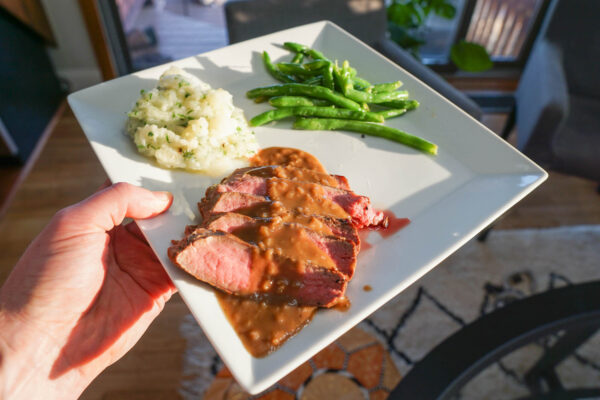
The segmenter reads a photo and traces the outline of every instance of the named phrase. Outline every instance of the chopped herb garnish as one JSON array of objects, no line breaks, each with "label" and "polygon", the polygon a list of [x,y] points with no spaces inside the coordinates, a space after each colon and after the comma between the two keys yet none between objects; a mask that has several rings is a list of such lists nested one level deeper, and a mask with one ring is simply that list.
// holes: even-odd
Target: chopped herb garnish
[{"label": "chopped herb garnish", "polygon": [[184,151],[183,153],[183,157],[186,159],[188,159],[194,156],[194,151]]},{"label": "chopped herb garnish", "polygon": [[148,136],[151,137],[155,136],[154,135],[152,131],[150,131],[149,133],[148,131]]},{"label": "chopped herb garnish", "polygon": [[181,107],[182,105],[182,103],[181,102],[177,102],[176,105],[177,107]]},{"label": "chopped herb garnish", "polygon": [[239,127],[236,127],[236,131],[239,132],[241,132],[241,127],[237,126]]},{"label": "chopped herb garnish", "polygon": [[147,144],[147,148],[153,148],[151,149],[157,150],[160,148],[156,146],[151,144]]},{"label": "chopped herb garnish", "polygon": [[183,120],[191,120],[195,118],[192,116],[181,114],[177,114],[178,117]]},{"label": "chopped herb garnish", "polygon": [[145,149],[145,146],[143,145],[138,144],[137,147],[140,151],[141,150]]},{"label": "chopped herb garnish", "polygon": [[189,97],[191,94],[188,92],[185,93],[185,98]]},{"label": "chopped herb garnish", "polygon": [[152,98],[153,93],[149,93],[149,96],[148,97],[150,101]]},{"label": "chopped herb garnish", "polygon": [[166,138],[167,143],[170,143],[169,135],[167,133]]},{"label": "chopped herb garnish", "polygon": [[179,88],[181,88],[183,84],[182,82],[179,82],[178,86],[179,84]]},{"label": "chopped herb garnish", "polygon": [[193,110],[192,111],[191,109],[187,111],[186,114],[190,114]]},{"label": "chopped herb garnish", "polygon": [[176,116],[176,115],[173,111],[172,113],[172,118],[175,118]]},{"label": "chopped herb garnish", "polygon": [[141,95],[144,95],[146,91],[143,89],[141,89],[140,92]]}]

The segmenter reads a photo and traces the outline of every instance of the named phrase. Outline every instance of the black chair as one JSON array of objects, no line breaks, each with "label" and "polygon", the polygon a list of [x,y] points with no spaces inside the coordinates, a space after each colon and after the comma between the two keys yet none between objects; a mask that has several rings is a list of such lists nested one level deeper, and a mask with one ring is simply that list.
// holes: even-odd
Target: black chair
[{"label": "black chair", "polygon": [[523,73],[515,96],[516,106],[502,136],[507,137],[516,123],[517,127],[517,147],[537,162],[548,168],[594,180],[600,183],[600,77],[597,61],[600,57],[600,27],[597,18],[600,13],[600,2],[596,0],[553,0],[545,21]]},{"label": "black chair", "polygon": [[600,388],[564,389],[554,368],[582,344],[600,328],[600,281],[559,288],[516,301],[480,318],[451,336],[435,348],[411,369],[390,395],[389,399],[451,399],[459,393],[462,387],[485,368],[518,348],[558,332],[563,332],[551,347],[547,347],[543,355],[525,375],[525,381],[531,395],[521,399],[583,399],[600,397]]},{"label": "black chair", "polygon": [[452,86],[440,76],[425,66],[387,37],[387,20],[385,0],[232,0],[225,3],[225,13],[230,43],[235,43],[284,29],[321,20],[330,20],[371,46],[421,80],[478,120],[482,118],[482,110],[475,102]]}]

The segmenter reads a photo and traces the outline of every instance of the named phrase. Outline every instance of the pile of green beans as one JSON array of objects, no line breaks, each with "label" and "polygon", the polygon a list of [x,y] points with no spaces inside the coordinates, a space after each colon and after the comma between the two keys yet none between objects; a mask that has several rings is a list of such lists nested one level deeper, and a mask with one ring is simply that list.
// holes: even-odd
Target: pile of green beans
[{"label": "pile of green beans", "polygon": [[291,62],[274,64],[267,52],[263,52],[263,62],[268,73],[282,83],[274,85],[257,88],[247,91],[247,97],[259,102],[267,101],[275,108],[260,114],[250,120],[250,125],[259,126],[274,121],[290,117],[297,117],[293,129],[318,130],[345,130],[383,138],[403,144],[432,155],[437,155],[437,145],[400,130],[382,125],[384,120],[402,115],[419,107],[418,101],[409,98],[409,93],[404,90],[398,90],[402,85],[401,81],[373,84],[357,75],[357,71],[345,60],[340,66],[320,52],[298,43],[286,42],[283,46],[295,54]]}]

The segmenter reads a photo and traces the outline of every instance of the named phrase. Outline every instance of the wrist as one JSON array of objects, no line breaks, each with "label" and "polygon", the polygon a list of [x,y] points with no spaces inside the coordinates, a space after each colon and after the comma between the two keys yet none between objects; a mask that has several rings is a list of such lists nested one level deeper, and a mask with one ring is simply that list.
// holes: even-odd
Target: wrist
[{"label": "wrist", "polygon": [[80,373],[77,369],[71,371],[55,379],[51,377],[52,367],[60,352],[60,348],[46,334],[40,334],[39,328],[19,319],[18,316],[0,309],[0,398],[20,399],[41,398],[51,399],[56,398],[64,399],[77,398],[89,383]]}]

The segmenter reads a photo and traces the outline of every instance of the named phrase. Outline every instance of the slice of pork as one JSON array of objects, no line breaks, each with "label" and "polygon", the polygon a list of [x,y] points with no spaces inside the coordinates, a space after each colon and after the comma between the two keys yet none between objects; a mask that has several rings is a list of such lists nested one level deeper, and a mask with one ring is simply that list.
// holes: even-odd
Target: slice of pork
[{"label": "slice of pork", "polygon": [[[296,223],[286,223],[280,218],[279,220],[267,219],[258,219],[235,213],[224,213],[203,224],[205,228],[214,231],[220,231],[230,233],[244,240],[244,232],[259,230],[261,226],[271,226],[275,229],[282,228],[287,228],[302,234],[297,236],[307,238],[322,252],[333,261],[336,267],[348,280],[352,278],[356,265],[356,258],[359,248],[353,243],[342,238],[331,235],[326,236],[318,233],[304,225]],[[282,255],[288,257],[293,258],[292,254],[288,254],[284,251]],[[285,248],[286,243],[276,245]]]},{"label": "slice of pork", "polygon": [[[276,215],[282,217],[285,221],[298,220],[298,215],[294,211],[283,208],[281,204],[275,205],[267,198],[263,196],[256,196],[251,194],[236,192],[225,192],[221,193],[213,191],[198,204],[199,210],[204,220],[208,220],[221,213],[234,212],[253,217],[261,217],[265,218]],[[330,217],[329,216],[305,215],[304,218],[314,218],[318,220],[329,227],[334,235],[341,237],[352,242],[357,245],[361,243],[356,229],[349,220]],[[276,212],[269,214],[270,208],[275,206]]]},{"label": "slice of pork", "polygon": [[231,175],[224,179],[221,183],[233,182],[245,176],[257,176],[267,178],[280,178],[298,181],[302,181],[316,183],[323,185],[346,190],[351,190],[348,181],[344,176],[336,175],[331,175],[321,172],[302,168],[298,168],[290,166],[273,165],[271,166],[265,166],[241,168],[234,171]]},{"label": "slice of pork", "polygon": [[175,264],[198,279],[229,293],[245,296],[255,294],[272,296],[302,305],[328,307],[335,305],[343,296],[347,283],[345,278],[338,270],[326,268],[306,262],[293,260],[260,250],[256,247],[224,232],[215,232],[205,229],[196,229],[194,232],[169,248],[168,255]]},{"label": "slice of pork", "polygon": [[[302,189],[304,193],[313,193],[315,190],[325,198],[340,206],[350,217],[357,228],[372,227],[387,227],[388,220],[383,213],[374,209],[368,197],[358,195],[351,191],[320,185],[315,183],[303,182],[294,182],[293,185]],[[210,196],[212,191],[219,192],[237,192],[250,194],[258,196],[269,196],[269,185],[273,184],[286,183],[288,180],[277,178],[266,178],[257,176],[245,175],[238,179],[210,187],[205,195]]]}]

